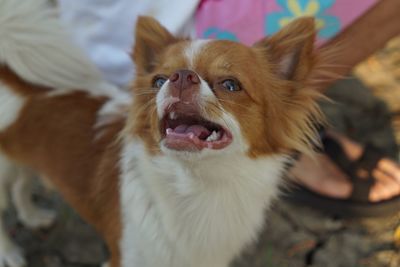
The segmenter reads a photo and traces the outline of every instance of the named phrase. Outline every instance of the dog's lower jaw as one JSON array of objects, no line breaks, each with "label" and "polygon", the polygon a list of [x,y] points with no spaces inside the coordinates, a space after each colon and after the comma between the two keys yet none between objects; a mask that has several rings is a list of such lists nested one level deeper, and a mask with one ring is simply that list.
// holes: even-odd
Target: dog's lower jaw
[{"label": "dog's lower jaw", "polygon": [[209,161],[205,159],[189,166],[178,159],[166,156],[151,156],[147,154],[143,144],[139,140],[126,142],[121,157],[121,207],[123,224],[121,246],[122,267],[134,266],[151,267],[159,266],[172,267],[227,267],[234,257],[238,255],[245,246],[255,240],[264,222],[264,212],[278,192],[278,187],[287,157],[280,156],[257,159],[250,159],[246,155],[228,154]]}]

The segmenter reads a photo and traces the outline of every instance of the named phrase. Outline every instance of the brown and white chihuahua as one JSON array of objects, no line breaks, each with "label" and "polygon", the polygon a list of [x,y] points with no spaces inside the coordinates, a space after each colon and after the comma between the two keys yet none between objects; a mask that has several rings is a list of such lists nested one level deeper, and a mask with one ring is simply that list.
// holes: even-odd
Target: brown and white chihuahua
[{"label": "brown and white chihuahua", "polygon": [[[31,201],[30,189],[33,176],[38,175],[57,190],[74,209],[103,236],[111,253],[110,267],[226,267],[243,248],[255,240],[264,222],[265,211],[277,194],[292,151],[310,152],[317,136],[314,125],[321,117],[316,101],[318,94],[311,87],[310,75],[315,67],[317,56],[314,47],[315,28],[313,18],[304,18],[296,20],[274,35],[259,41],[251,47],[230,41],[216,40],[191,40],[174,37],[154,19],[140,16],[137,23],[133,59],[137,68],[137,77],[128,95],[103,81],[98,71],[69,41],[53,13],[43,0],[0,0],[0,209],[5,210],[7,184],[12,183],[12,194],[20,221],[31,228],[48,226],[54,219],[54,213],[35,207]],[[0,266],[22,267],[25,261],[19,249],[0,227]],[[121,112],[121,106],[129,109],[128,115]]]}]

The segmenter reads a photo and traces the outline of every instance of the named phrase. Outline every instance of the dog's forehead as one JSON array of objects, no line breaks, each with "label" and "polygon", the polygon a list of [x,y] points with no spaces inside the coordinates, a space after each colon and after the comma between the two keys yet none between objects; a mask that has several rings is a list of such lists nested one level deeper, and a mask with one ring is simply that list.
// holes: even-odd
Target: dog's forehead
[{"label": "dog's forehead", "polygon": [[195,66],[198,60],[198,58],[204,57],[206,53],[204,53],[208,46],[208,48],[209,48],[213,41],[211,40],[195,40],[187,43],[183,51],[183,55],[189,68],[189,69],[193,69]]},{"label": "dog's forehead", "polygon": [[250,48],[235,42],[218,40],[203,40],[195,40],[182,42],[170,47],[164,60],[164,67],[171,68],[182,68],[194,70],[198,70],[214,68],[223,69],[228,69],[234,65],[239,65],[244,61],[248,60],[252,56],[251,53]]}]

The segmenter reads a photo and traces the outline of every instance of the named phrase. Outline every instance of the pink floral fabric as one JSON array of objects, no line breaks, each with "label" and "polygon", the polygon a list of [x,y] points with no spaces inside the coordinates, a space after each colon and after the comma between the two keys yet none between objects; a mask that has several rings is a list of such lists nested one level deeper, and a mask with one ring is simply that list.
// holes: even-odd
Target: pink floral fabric
[{"label": "pink floral fabric", "polygon": [[195,24],[197,37],[205,38],[225,39],[242,42],[249,45],[263,37],[274,33],[294,19],[303,16],[314,16],[316,19],[316,25],[319,30],[318,39],[318,43],[320,44],[331,38],[350,24],[375,4],[379,0],[359,0],[355,1],[343,0],[203,0],[200,4],[195,16],[196,26]]}]

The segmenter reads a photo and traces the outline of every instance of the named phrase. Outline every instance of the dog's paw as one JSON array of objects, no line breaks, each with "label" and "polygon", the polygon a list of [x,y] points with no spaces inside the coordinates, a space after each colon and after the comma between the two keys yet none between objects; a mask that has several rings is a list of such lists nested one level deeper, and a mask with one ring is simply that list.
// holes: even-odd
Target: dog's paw
[{"label": "dog's paw", "polygon": [[0,247],[0,267],[23,267],[27,266],[26,261],[21,250],[15,245],[10,245],[6,247],[8,248],[2,249]]},{"label": "dog's paw", "polygon": [[35,210],[31,210],[28,214],[20,215],[19,218],[21,222],[25,226],[28,228],[33,229],[47,228],[51,226],[55,221],[56,217],[56,212],[51,210],[43,209],[39,208],[35,208]]}]

